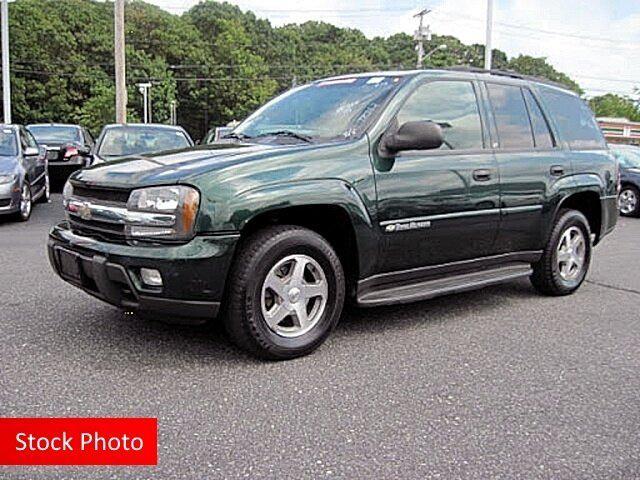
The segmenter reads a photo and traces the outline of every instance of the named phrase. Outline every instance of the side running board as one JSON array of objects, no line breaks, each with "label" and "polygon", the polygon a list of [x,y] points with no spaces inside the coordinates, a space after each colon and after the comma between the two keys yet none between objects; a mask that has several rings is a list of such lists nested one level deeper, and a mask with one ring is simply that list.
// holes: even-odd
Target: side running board
[{"label": "side running board", "polygon": [[486,270],[433,279],[419,281],[409,284],[399,285],[395,284],[378,286],[357,296],[358,306],[369,307],[384,305],[407,303],[428,299],[447,294],[463,292],[531,275],[532,269],[529,264],[514,264],[506,266],[494,267]]}]

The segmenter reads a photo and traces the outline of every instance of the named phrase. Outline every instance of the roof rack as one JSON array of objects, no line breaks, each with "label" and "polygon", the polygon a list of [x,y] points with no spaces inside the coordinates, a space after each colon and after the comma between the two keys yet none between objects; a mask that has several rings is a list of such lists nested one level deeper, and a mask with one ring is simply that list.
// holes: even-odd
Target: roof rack
[{"label": "roof rack", "polygon": [[541,77],[521,74],[512,70],[492,69],[488,70],[483,68],[460,65],[462,66],[439,67],[439,69],[445,70],[465,72],[486,74],[524,80],[532,81],[553,86],[567,90],[571,90],[567,85]]}]

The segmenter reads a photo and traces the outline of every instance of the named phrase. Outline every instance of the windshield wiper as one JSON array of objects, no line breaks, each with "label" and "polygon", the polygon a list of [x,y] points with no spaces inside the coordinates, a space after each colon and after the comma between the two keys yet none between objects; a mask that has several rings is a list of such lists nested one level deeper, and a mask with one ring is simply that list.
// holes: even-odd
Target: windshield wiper
[{"label": "windshield wiper", "polygon": [[297,133],[293,131],[289,130],[281,130],[277,131],[261,133],[255,137],[275,136],[288,137],[293,138],[304,141],[310,144],[313,140],[313,137],[303,134]]},{"label": "windshield wiper", "polygon": [[245,140],[254,138],[250,136],[242,133],[231,132],[227,134],[226,134],[221,137],[221,139],[232,139]]}]

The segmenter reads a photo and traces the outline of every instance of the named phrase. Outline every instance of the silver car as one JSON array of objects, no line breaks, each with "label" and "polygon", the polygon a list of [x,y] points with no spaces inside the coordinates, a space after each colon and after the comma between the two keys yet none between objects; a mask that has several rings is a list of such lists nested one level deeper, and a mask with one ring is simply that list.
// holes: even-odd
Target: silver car
[{"label": "silver car", "polygon": [[50,185],[45,146],[39,146],[33,136],[24,127],[17,125],[0,125],[0,215],[10,215],[17,220],[25,221],[30,218],[33,202],[48,202],[50,194]]}]

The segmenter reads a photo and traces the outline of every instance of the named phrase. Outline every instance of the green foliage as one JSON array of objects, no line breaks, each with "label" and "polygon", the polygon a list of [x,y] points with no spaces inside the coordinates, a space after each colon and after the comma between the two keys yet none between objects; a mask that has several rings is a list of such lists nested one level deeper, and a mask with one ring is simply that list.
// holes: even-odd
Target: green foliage
[{"label": "green foliage", "polygon": [[615,117],[619,117],[626,118],[632,121],[640,122],[640,102],[627,97],[623,97],[615,94],[605,94],[605,95],[594,97],[590,99],[589,103],[596,116]]},{"label": "green foliage", "polygon": [[[410,35],[402,33],[383,38],[368,39],[362,32],[315,21],[274,28],[269,22],[226,2],[204,0],[179,17],[141,0],[129,0],[125,9],[129,122],[137,121],[142,115],[142,98],[134,84],[150,81],[153,121],[168,122],[171,101],[177,101],[179,123],[198,139],[209,127],[241,119],[274,95],[290,87],[323,76],[362,71],[415,68],[415,43]],[[10,4],[11,53],[14,117],[16,122],[65,122],[86,124],[96,135],[103,124],[114,122],[113,3],[95,0],[16,0]],[[455,37],[434,35],[424,48],[430,54],[425,60],[424,67],[444,67],[458,65],[483,66],[484,52],[483,45],[465,45]],[[580,91],[578,85],[565,75],[557,71],[542,58],[522,56],[509,60],[504,52],[495,49],[492,54],[495,67],[548,78]]]}]

